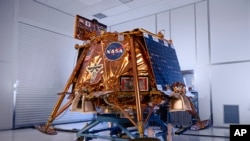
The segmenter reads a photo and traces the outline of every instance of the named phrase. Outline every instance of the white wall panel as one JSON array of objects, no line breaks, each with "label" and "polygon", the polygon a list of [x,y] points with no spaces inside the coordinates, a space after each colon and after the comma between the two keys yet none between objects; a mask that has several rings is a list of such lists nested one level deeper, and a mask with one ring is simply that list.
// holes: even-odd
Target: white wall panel
[{"label": "white wall panel", "polygon": [[241,63],[222,65],[216,65],[212,67],[211,76],[212,74],[212,87],[213,99],[212,97],[213,105],[213,113],[214,125],[217,126],[229,126],[228,124],[224,124],[223,107],[223,105],[227,104],[230,105],[239,105],[239,114],[240,124],[249,124],[250,122],[250,102],[249,104],[250,99],[249,95],[250,77],[249,73],[250,71],[250,64],[249,62],[247,63]]},{"label": "white wall panel", "polygon": [[209,44],[208,31],[209,33],[208,25],[207,6],[207,2],[205,1],[195,4],[195,15],[196,21],[195,19],[196,24],[195,29],[196,27],[196,54],[197,58],[196,59],[197,63],[194,72],[195,79],[194,80],[195,89],[199,92],[199,114],[201,118],[202,119],[206,119],[211,118],[211,112],[210,105],[211,107],[210,84],[210,75],[209,54]]},{"label": "white wall panel", "polygon": [[194,9],[194,5],[189,5],[191,6],[188,6],[172,10],[171,13],[171,37],[175,46],[177,54],[180,64],[182,70],[186,70],[193,69],[196,63],[195,44],[195,24]]},{"label": "white wall panel", "polygon": [[[82,42],[72,38],[59,33],[40,28],[29,24],[19,22],[19,34],[17,60],[18,67],[17,72],[17,76],[16,80],[18,83],[16,96],[15,119],[15,128],[33,125],[46,122],[52,110],[56,103],[56,101],[59,97],[58,93],[62,92],[63,89],[74,67],[77,54],[77,52],[74,47],[76,43],[80,44]],[[85,120],[91,119],[93,116],[89,114],[84,115],[79,113],[73,113],[67,110],[57,119],[52,123],[59,123],[72,122]],[[67,100],[65,97],[65,103]]]},{"label": "white wall panel", "polygon": [[136,28],[142,28],[147,30],[153,33],[156,33],[155,21],[156,21],[155,15],[151,15],[153,16],[150,16],[134,20],[132,20],[128,22],[126,22],[122,24],[116,25],[111,27],[111,31],[115,31],[120,32],[132,30]]},{"label": "white wall panel", "polygon": [[13,43],[14,29],[14,16],[13,18],[14,12],[14,0],[4,0],[6,1],[1,0],[0,3],[0,19],[1,17],[0,24],[0,55],[0,114],[1,112],[0,121],[0,130],[10,129],[12,128],[13,114],[13,85],[12,81],[13,77],[12,72],[12,64],[13,64],[12,60],[12,56],[14,41]]},{"label": "white wall panel", "polygon": [[119,32],[128,31],[133,29],[132,22],[126,22],[124,23],[112,26],[110,29],[111,32],[117,32],[115,31]]},{"label": "white wall panel", "polygon": [[164,38],[166,39],[170,39],[170,35],[171,31],[170,26],[170,12],[168,11],[166,12],[164,12],[157,14],[157,19],[156,23],[157,21],[156,25],[157,29],[156,28],[157,32],[158,32],[162,30],[164,30]]},{"label": "white wall panel", "polygon": [[12,76],[12,72],[11,70],[12,66],[11,66],[12,64],[8,61],[5,62],[0,60],[0,72],[1,76],[0,83],[0,110],[1,114],[0,121],[0,130],[6,129],[10,129],[12,128],[13,114],[14,110],[13,109],[13,94]]},{"label": "white wall panel", "polygon": [[206,65],[210,63],[210,58],[209,45],[209,33],[208,13],[207,2],[205,1],[203,2],[197,3],[195,6],[195,11],[196,18],[195,23],[196,21],[196,45],[197,45],[196,49],[197,61],[197,65],[203,64],[202,65],[206,64]]},{"label": "white wall panel", "polygon": [[73,37],[74,33],[74,28],[75,16],[69,15],[56,10],[46,6],[42,5],[38,3],[33,0],[24,0],[19,2],[19,10],[18,14],[19,18],[27,20],[31,20],[33,22],[38,23],[41,25],[47,26],[49,27],[53,27],[53,31],[56,31]]},{"label": "white wall panel", "polygon": [[234,61],[245,60],[249,60],[250,58],[249,54],[250,50],[249,17],[249,11],[250,1],[248,0],[210,0],[210,6],[211,40],[211,51],[212,63],[229,62]]},{"label": "white wall panel", "polygon": [[199,108],[199,113],[200,117],[202,120],[211,118],[211,111],[210,106],[211,106],[210,85],[210,65],[200,65],[196,67],[195,66],[194,73],[194,89],[198,92]]}]

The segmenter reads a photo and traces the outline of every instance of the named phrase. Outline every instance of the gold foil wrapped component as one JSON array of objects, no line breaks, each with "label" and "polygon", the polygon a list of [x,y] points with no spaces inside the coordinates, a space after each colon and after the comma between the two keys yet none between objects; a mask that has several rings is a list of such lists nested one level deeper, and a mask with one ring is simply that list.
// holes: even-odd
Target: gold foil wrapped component
[{"label": "gold foil wrapped component", "polygon": [[[84,45],[84,49],[88,49],[87,54],[80,69],[81,69],[76,81],[74,91],[85,89],[83,90],[89,94],[85,97],[93,97],[92,103],[100,114],[105,111],[114,112],[120,112],[125,115],[127,115],[124,109],[138,110],[140,107],[140,111],[145,109],[149,106],[153,107],[160,104],[164,103],[164,96],[160,92],[156,90],[156,84],[150,62],[150,58],[147,50],[143,36],[143,32],[138,31],[134,32],[114,33],[110,33],[108,32],[96,38],[91,40],[89,43]],[[136,92],[134,84],[132,80],[130,85],[134,88],[132,89],[123,89],[122,78],[126,77],[133,79],[136,75],[138,77],[145,77],[145,82],[141,82],[140,78],[138,83],[142,83],[138,85],[140,92]],[[139,99],[136,97],[139,93],[140,97]],[[139,102],[139,107],[136,105],[137,101]],[[139,117],[140,120],[143,117]],[[134,72],[136,69],[136,74]],[[140,89],[143,87],[143,90]]]},{"label": "gold foil wrapped component", "polygon": [[[168,45],[173,43],[143,29],[137,29],[130,31],[120,33],[116,32],[111,33],[107,32],[101,34],[97,34],[92,27],[98,27],[97,23],[92,26],[83,26],[83,28],[87,28],[86,32],[77,32],[76,37],[83,40],[87,39],[83,45],[76,45],[75,48],[79,51],[77,63],[63,90],[63,91],[54,108],[49,119],[44,128],[39,128],[44,132],[48,132],[50,128],[49,127],[53,120],[72,104],[72,111],[90,112],[105,113],[120,113],[130,120],[132,124],[136,126],[142,138],[144,134],[144,124],[151,114],[154,107],[164,103],[166,98],[163,92],[158,88],[157,80],[161,81],[160,83],[165,83],[168,78],[164,69],[160,66],[153,66],[154,62],[156,65],[160,60],[160,65],[164,65],[166,49],[173,49]],[[72,91],[69,101],[63,106],[60,106],[66,94],[72,85]],[[142,111],[149,108],[150,110],[145,121],[143,118]],[[85,19],[83,21],[78,19],[77,31],[80,31],[80,27],[84,21],[88,23],[89,21]],[[136,114],[137,118],[136,121],[131,117],[127,111],[131,111]],[[163,80],[160,77],[164,76],[160,73],[165,73]],[[147,46],[151,43],[156,43],[153,45]],[[163,54],[159,54],[162,48]],[[156,60],[152,60],[155,56]],[[159,78],[156,80],[156,76]]]},{"label": "gold foil wrapped component", "polygon": [[[128,34],[124,34],[124,41],[117,41],[120,34],[116,33],[107,33],[97,40],[89,43],[90,47],[89,51],[83,63],[80,74],[77,81],[76,85],[76,89],[78,89],[84,85],[88,87],[94,86],[96,84],[103,86],[103,87],[97,91],[105,91],[120,91],[120,76],[127,75],[132,75],[131,52],[131,46],[129,40],[130,36]],[[135,47],[136,49],[136,54],[138,75],[148,76],[148,68],[146,63],[145,65],[145,59],[146,55],[145,52],[140,52],[142,47],[137,43]],[[116,55],[118,56],[116,59]]]}]

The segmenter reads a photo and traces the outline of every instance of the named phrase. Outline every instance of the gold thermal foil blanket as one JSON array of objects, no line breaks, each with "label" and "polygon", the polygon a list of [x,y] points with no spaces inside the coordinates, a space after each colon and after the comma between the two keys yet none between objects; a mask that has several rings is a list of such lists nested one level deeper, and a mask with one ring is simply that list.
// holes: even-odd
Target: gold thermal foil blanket
[{"label": "gold thermal foil blanket", "polygon": [[[84,60],[76,85],[76,89],[84,87],[93,91],[120,91],[120,76],[126,76],[133,75],[132,61],[131,56],[131,50],[136,52],[136,58],[138,74],[140,76],[148,76],[148,69],[147,65],[145,61],[145,57],[147,57],[145,52],[145,48],[139,36],[137,40],[133,43],[135,49],[133,50],[131,48],[131,39],[130,41],[131,36],[124,34],[126,35],[111,34],[111,33],[98,40],[90,42],[90,48]],[[120,41],[119,36],[121,36],[124,38]]]}]

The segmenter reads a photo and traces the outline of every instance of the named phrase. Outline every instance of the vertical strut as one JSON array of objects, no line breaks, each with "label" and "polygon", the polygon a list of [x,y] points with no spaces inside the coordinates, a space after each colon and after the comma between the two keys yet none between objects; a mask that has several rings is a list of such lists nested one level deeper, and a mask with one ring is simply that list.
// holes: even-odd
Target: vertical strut
[{"label": "vertical strut", "polygon": [[134,85],[135,93],[136,104],[137,116],[137,126],[140,138],[141,137],[145,136],[144,135],[144,130],[142,118],[142,112],[140,100],[139,85],[138,77],[137,62],[134,44],[134,38],[131,34],[130,38],[131,50],[131,54],[133,70]]}]

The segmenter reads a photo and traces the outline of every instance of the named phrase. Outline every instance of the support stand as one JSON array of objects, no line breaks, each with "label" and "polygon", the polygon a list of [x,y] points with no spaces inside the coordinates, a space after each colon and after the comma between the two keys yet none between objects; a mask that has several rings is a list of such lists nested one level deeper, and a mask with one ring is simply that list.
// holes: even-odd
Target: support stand
[{"label": "support stand", "polygon": [[[114,115],[108,115],[104,114],[106,115],[100,115],[94,120],[85,127],[79,131],[78,131],[76,135],[77,137],[77,141],[86,141],[90,140],[94,138],[98,138],[110,140],[123,141],[129,141],[137,139],[137,138],[146,139],[149,141],[152,139],[151,141],[155,141],[157,138],[148,138],[147,136],[143,137],[139,137],[138,130],[135,128],[128,129],[126,125],[128,125],[132,123],[126,118],[118,118]],[[161,127],[162,131],[155,134],[155,137],[159,137],[160,136],[166,141],[167,133],[167,125],[161,120],[159,116],[155,115],[152,115],[149,119],[145,126],[147,129],[149,122],[153,122],[157,124]],[[101,129],[92,129],[95,127],[99,124],[104,122],[108,123],[112,123],[113,126],[107,128]],[[103,134],[101,133],[105,131],[109,131],[108,134]]]},{"label": "support stand", "polygon": [[[129,138],[133,139],[137,137],[135,136],[137,135],[130,133],[137,130],[136,129],[132,130],[128,130],[124,125],[129,124],[130,122],[128,119],[124,118],[118,118],[112,115],[99,115],[95,120],[90,123],[85,127],[79,131],[76,135],[79,141],[79,139],[89,140],[93,138],[99,138],[111,140],[122,141],[127,141],[128,139]],[[97,126],[99,124],[105,122],[109,122],[116,126],[108,128],[103,129],[91,130],[93,128]],[[119,130],[121,134],[122,130],[126,135],[128,138],[123,138],[119,137]],[[110,134],[108,135],[103,135],[100,133],[104,131],[110,131]],[[115,131],[117,132],[114,132]],[[96,134],[97,133],[99,134]],[[114,135],[115,134],[117,135]]]},{"label": "support stand", "polygon": [[148,128],[149,125],[148,125],[150,121],[151,122],[153,122],[157,124],[161,127],[161,132],[156,133],[155,136],[156,137],[162,136],[161,137],[165,140],[163,141],[168,141],[166,140],[167,132],[168,129],[166,123],[163,122],[158,115],[154,115],[154,114],[150,116],[149,121],[149,122],[148,121],[145,127]]}]

